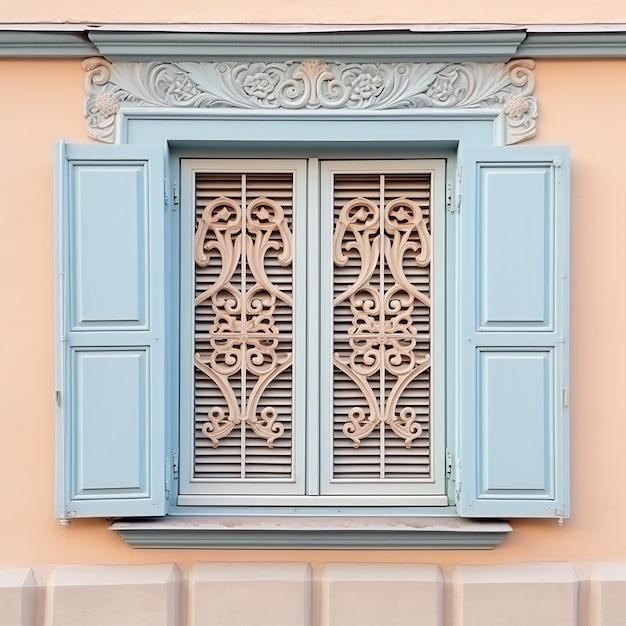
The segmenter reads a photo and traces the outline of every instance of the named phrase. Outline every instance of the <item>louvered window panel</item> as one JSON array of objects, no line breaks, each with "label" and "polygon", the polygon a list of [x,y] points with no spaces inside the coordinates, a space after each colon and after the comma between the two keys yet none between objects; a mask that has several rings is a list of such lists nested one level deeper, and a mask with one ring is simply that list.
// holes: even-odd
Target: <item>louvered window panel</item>
[{"label": "louvered window panel", "polygon": [[417,482],[431,479],[431,257],[431,173],[373,173],[335,173],[333,180],[333,301],[332,479],[336,482]]},{"label": "louvered window panel", "polygon": [[293,246],[294,172],[222,172],[197,172],[195,179],[195,212],[194,257],[195,264],[194,339],[194,446],[193,479],[209,481],[266,481],[292,479],[294,468],[292,375],[294,354],[293,335]]}]

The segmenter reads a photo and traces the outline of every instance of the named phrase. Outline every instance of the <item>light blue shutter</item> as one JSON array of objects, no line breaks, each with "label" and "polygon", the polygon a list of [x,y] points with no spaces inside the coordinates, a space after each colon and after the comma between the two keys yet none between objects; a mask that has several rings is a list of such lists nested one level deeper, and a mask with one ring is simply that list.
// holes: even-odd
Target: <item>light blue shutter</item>
[{"label": "light blue shutter", "polygon": [[457,492],[460,488],[459,512],[464,516],[548,517],[569,515],[568,470],[568,394],[569,168],[567,149],[551,147],[495,147],[467,149],[462,155],[460,226],[460,284],[458,425],[460,430],[460,453]]},{"label": "light blue shutter", "polygon": [[57,392],[58,417],[57,434],[57,515],[62,518],[104,516],[148,516],[165,514],[164,383],[164,157],[162,147],[66,145],[60,147],[57,228],[58,315]]}]

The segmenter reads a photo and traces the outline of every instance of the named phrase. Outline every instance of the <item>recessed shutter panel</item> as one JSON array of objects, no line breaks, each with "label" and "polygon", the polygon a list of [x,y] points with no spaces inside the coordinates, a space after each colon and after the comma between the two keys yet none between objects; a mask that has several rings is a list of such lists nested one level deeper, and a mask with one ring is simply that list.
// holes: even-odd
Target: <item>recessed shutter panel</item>
[{"label": "recessed shutter panel", "polygon": [[395,171],[393,163],[382,162],[377,169],[371,162],[365,171],[334,171],[332,178],[333,228],[332,311],[333,327],[332,348],[332,416],[330,493],[385,495],[416,494],[427,492],[421,485],[436,483],[433,461],[433,410],[432,397],[433,245],[432,192],[435,174],[427,168],[411,170],[406,166]]},{"label": "recessed shutter panel", "polygon": [[123,516],[165,515],[164,392],[164,160],[161,147],[61,145],[59,164],[59,196],[57,222],[57,252],[59,315],[57,326],[59,335],[57,403],[59,407],[57,481],[57,513],[58,517]]},{"label": "recessed shutter panel", "polygon": [[259,484],[295,483],[294,431],[296,427],[304,428],[303,417],[296,414],[293,381],[295,375],[294,312],[298,305],[294,300],[294,195],[296,176],[293,170],[276,171],[270,167],[263,171],[196,171],[195,176],[194,266],[194,419],[192,480],[202,484],[204,493],[254,493]]},{"label": "recessed shutter panel", "polygon": [[465,150],[462,156],[460,227],[461,237],[459,316],[460,320],[459,400],[460,454],[457,482],[460,492],[460,513],[465,516],[544,517],[568,515],[568,398],[569,166],[566,148],[516,147]]}]

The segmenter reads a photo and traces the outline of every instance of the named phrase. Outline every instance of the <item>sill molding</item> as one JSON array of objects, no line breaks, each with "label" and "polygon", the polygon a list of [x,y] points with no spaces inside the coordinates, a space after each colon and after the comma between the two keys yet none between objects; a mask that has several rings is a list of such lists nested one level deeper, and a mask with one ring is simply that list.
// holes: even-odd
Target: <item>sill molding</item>
[{"label": "sill molding", "polygon": [[275,549],[492,549],[501,543],[512,529],[508,522],[500,520],[472,520],[453,517],[373,517],[319,516],[250,516],[228,517],[224,516],[196,517],[170,516],[161,518],[116,521],[109,527],[127,543],[136,548]]}]

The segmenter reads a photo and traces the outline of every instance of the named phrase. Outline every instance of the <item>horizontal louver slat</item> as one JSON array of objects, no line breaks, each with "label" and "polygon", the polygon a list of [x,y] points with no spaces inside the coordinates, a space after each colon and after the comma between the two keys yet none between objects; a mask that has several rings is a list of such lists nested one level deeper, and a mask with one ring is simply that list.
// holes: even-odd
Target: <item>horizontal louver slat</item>
[{"label": "horizontal louver slat", "polygon": [[[288,362],[292,358],[293,306],[293,285],[292,264],[278,257],[285,248],[285,238],[293,235],[293,172],[268,172],[256,173],[198,172],[195,179],[196,232],[200,226],[205,208],[225,197],[227,210],[239,214],[241,225],[230,230],[215,228],[207,229],[204,246],[210,261],[205,264],[196,264],[195,287],[196,297],[202,299],[204,294],[215,286],[234,255],[234,270],[227,284],[195,307],[195,351],[210,370],[214,363],[223,374],[221,379],[236,406],[237,418],[251,414],[246,405],[252,400],[257,385],[263,389],[254,415],[258,418],[264,409],[271,408],[277,415],[272,432],[265,430],[262,437],[255,432],[253,421],[235,424],[227,434],[217,437],[216,428],[209,427],[209,412],[221,411],[224,416],[231,417],[231,408],[220,385],[203,369],[195,367],[195,445],[194,478],[210,481],[231,480],[243,481],[289,479],[293,475],[292,400],[292,366],[276,367],[277,373],[264,383],[264,372],[253,368],[265,365],[272,369],[269,359]],[[256,283],[263,280],[263,273],[280,293],[280,298],[267,293],[267,285],[261,285],[251,293]],[[275,210],[281,210],[284,217],[280,228],[268,228]],[[255,256],[254,247],[269,231],[269,241],[260,257]],[[229,354],[220,355],[216,347],[225,346],[229,341],[234,345]],[[246,209],[259,201],[258,211],[251,217]],[[268,446],[268,441],[278,426],[281,432]],[[242,249],[237,249],[237,239],[249,241]],[[220,237],[228,240],[229,246],[220,245]],[[241,360],[234,369],[232,359]]]},{"label": "horizontal louver slat", "polygon": [[[431,473],[430,408],[430,368],[426,367],[410,380],[400,395],[395,415],[407,408],[413,412],[420,427],[420,435],[407,443],[385,421],[389,401],[398,378],[393,369],[375,362],[393,350],[406,356],[394,355],[404,363],[425,361],[431,350],[431,313],[429,304],[419,301],[402,289],[395,299],[389,295],[398,279],[388,264],[393,254],[394,234],[385,220],[385,209],[395,200],[404,198],[420,207],[428,237],[430,230],[430,194],[431,182],[429,174],[335,173],[333,195],[335,239],[340,228],[341,259],[337,258],[336,242],[333,281],[334,314],[333,321],[333,342],[335,357],[349,370],[350,375],[335,362],[333,381],[333,480],[351,482],[397,480],[417,480],[429,478]],[[411,286],[427,299],[430,295],[430,263],[418,262],[416,257],[423,243],[416,227],[407,234],[409,245],[396,259]],[[370,273],[351,297],[345,297],[345,292],[358,282],[364,263],[370,263]],[[367,426],[377,415],[383,418],[368,434]],[[387,302],[387,314],[381,314],[380,301]],[[350,418],[351,411],[357,420],[353,427]],[[354,208],[351,213],[345,207],[351,203]],[[368,390],[369,402],[363,390],[363,386]]]}]

